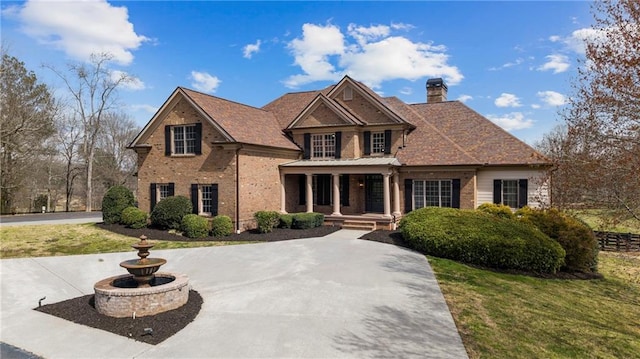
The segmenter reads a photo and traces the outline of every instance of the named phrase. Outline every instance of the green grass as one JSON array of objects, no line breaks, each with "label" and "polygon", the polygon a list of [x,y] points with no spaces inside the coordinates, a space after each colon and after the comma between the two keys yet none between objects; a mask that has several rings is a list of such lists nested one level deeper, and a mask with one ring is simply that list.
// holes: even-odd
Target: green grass
[{"label": "green grass", "polygon": [[[4,227],[0,229],[0,258],[8,258],[69,255],[88,254],[133,251],[131,247],[138,239],[121,235],[101,229],[92,224],[84,224],[82,225],[33,225]],[[209,246],[216,246],[230,244],[238,244],[242,242],[217,242],[205,241],[183,242],[157,241],[154,249],[162,249],[185,248]]]},{"label": "green grass", "polygon": [[553,280],[506,274],[479,269],[448,260],[433,257],[429,258],[467,350],[471,358],[640,358],[640,256],[603,252],[600,256],[600,270],[606,279],[592,280]]},{"label": "green grass", "polygon": [[590,209],[588,210],[580,210],[568,211],[585,222],[594,230],[627,233],[640,233],[640,221],[633,218],[623,218],[623,219],[613,216],[605,210]]}]

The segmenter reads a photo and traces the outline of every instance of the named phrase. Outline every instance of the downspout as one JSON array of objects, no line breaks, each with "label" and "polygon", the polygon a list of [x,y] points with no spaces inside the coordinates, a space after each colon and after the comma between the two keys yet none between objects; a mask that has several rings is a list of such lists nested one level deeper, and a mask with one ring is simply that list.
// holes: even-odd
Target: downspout
[{"label": "downspout", "polygon": [[239,167],[239,153],[242,148],[241,143],[236,149],[236,177],[235,181],[236,185],[236,201],[235,199],[236,206],[235,211],[236,215],[235,222],[236,223],[235,227],[236,234],[240,234],[240,199],[239,172],[240,174]]}]

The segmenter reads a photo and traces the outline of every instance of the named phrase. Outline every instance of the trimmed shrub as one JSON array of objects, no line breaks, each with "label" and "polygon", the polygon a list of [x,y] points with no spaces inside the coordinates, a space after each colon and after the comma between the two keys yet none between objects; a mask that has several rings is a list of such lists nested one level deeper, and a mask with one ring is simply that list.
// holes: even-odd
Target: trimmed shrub
[{"label": "trimmed shrub", "polygon": [[293,217],[293,215],[291,214],[281,214],[279,220],[279,227],[288,229],[292,227]]},{"label": "trimmed shrub", "polygon": [[314,213],[315,217],[315,226],[318,227],[322,226],[324,223],[324,219],[325,215],[321,213]]},{"label": "trimmed shrub", "polygon": [[568,271],[589,272],[597,272],[598,256],[598,241],[590,227],[580,220],[558,210],[554,208],[545,210],[537,210],[526,207],[516,212],[520,220],[532,224],[545,234],[558,242],[566,252],[565,263],[562,269]]},{"label": "trimmed shrub", "polygon": [[155,227],[166,229],[175,229],[179,230],[181,225],[182,219],[185,215],[192,213],[192,205],[191,200],[183,196],[172,196],[164,199],[157,203],[151,214],[151,224]]},{"label": "trimmed shrub", "polygon": [[514,219],[516,218],[512,210],[509,206],[501,204],[485,203],[477,207],[477,210],[488,214],[503,218],[510,219]]},{"label": "trimmed shrub", "polygon": [[102,206],[103,220],[105,224],[111,224],[120,223],[121,219],[121,215],[124,209],[131,206],[134,206],[135,200],[132,191],[126,187],[121,185],[117,185],[110,188],[109,189],[104,196],[102,202]]},{"label": "trimmed shrub", "polygon": [[220,237],[227,236],[233,233],[233,224],[231,218],[228,216],[223,215],[219,215],[211,218],[211,235],[215,237]]},{"label": "trimmed shrub", "polygon": [[131,206],[126,208],[122,211],[120,223],[130,228],[136,229],[145,228],[148,223],[148,214],[136,207]]},{"label": "trimmed shrub", "polygon": [[399,223],[404,238],[410,246],[422,253],[488,267],[554,273],[563,265],[565,252],[559,244],[531,225],[519,221],[506,219],[473,210],[460,210],[448,208],[426,207],[409,213]]},{"label": "trimmed shrub", "polygon": [[260,233],[266,233],[270,232],[279,224],[280,216],[279,212],[273,211],[259,211],[254,214],[254,217],[257,223],[257,227]]},{"label": "trimmed shrub", "polygon": [[318,218],[316,213],[297,213],[293,215],[292,228],[297,229],[308,229],[316,227],[317,225]]},{"label": "trimmed shrub", "polygon": [[188,214],[183,217],[181,224],[181,230],[183,233],[183,235],[189,238],[202,238],[207,236],[209,232],[209,224],[206,218],[198,216],[197,214]]}]

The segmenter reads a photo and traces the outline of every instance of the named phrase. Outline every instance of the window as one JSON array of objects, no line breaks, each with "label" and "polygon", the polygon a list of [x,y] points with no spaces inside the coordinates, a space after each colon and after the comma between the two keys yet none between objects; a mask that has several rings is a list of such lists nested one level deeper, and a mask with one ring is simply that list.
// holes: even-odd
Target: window
[{"label": "window", "polygon": [[452,180],[413,180],[413,199],[414,203],[413,210],[427,206],[446,207],[452,207]]},{"label": "window", "polygon": [[319,174],[313,176],[313,182],[314,204],[319,205],[328,205],[332,204],[332,186],[331,182],[332,180],[331,175],[327,174]]},{"label": "window", "polygon": [[168,197],[172,196],[171,184],[158,184],[157,187],[158,191],[157,196],[158,202]]},{"label": "window", "polygon": [[384,132],[373,132],[371,137],[372,139],[371,147],[372,149],[372,153],[385,153],[385,136]]},{"label": "window", "polygon": [[502,180],[502,203],[512,208],[518,208],[518,180]]},{"label": "window", "polygon": [[311,136],[312,154],[312,158],[335,158],[335,133],[329,134],[315,134]]},{"label": "window", "polygon": [[191,200],[193,211],[193,213],[201,215],[212,216],[218,215],[218,184],[191,184]]},{"label": "window", "polygon": [[211,214],[212,212],[212,186],[210,185],[202,185],[201,187],[200,185],[201,208],[200,212],[203,213]]},{"label": "window", "polygon": [[196,154],[196,125],[190,125],[188,126],[172,126],[173,138],[173,154]]},{"label": "window", "polygon": [[353,95],[352,88],[348,86],[344,88],[343,95],[343,99],[344,101],[348,101],[353,99]]},{"label": "window", "polygon": [[498,204],[503,204],[512,208],[521,208],[527,205],[528,201],[528,179],[512,179],[506,180],[494,179],[493,203]]}]

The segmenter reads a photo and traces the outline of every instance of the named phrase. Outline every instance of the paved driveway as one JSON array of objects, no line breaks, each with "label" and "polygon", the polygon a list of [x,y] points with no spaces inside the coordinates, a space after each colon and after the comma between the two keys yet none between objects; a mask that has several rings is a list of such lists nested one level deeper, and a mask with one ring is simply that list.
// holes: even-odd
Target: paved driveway
[{"label": "paved driveway", "polygon": [[155,346],[139,342],[99,330],[72,323],[31,309],[46,295],[45,304],[93,293],[93,284],[102,278],[123,273],[118,265],[121,260],[135,258],[135,252],[78,256],[1,260],[1,323],[0,340],[47,358],[95,357],[110,358],[223,358],[333,358],[337,357],[380,358],[466,358],[466,353],[433,274],[424,256],[395,246],[354,239],[366,232],[342,230],[322,238],[210,248],[152,251],[152,256],[166,258],[169,262],[160,270],[187,273],[192,287],[202,295],[205,302],[196,320],[174,336]]}]

